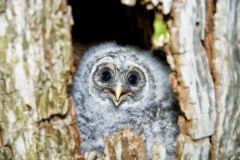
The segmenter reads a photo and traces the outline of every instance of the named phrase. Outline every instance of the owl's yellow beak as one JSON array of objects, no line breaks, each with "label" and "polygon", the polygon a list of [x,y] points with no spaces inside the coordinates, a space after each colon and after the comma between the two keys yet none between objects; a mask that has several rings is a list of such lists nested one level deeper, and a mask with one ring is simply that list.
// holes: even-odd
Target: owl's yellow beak
[{"label": "owl's yellow beak", "polygon": [[119,101],[123,88],[121,84],[117,84],[114,89],[116,100],[117,101]]},{"label": "owl's yellow beak", "polygon": [[123,89],[122,84],[116,84],[116,86],[115,86],[113,91],[110,90],[106,88],[105,87],[104,91],[112,100],[115,106],[119,106],[119,104],[129,96],[133,94],[130,92],[123,92]]}]

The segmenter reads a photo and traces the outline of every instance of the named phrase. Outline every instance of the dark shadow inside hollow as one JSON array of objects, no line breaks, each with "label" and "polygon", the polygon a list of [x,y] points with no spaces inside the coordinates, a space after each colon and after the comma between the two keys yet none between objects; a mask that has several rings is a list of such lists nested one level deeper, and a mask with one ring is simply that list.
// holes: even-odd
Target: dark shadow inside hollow
[{"label": "dark shadow inside hollow", "polygon": [[72,35],[74,43],[78,42],[84,45],[90,45],[103,42],[116,41],[118,44],[139,46],[140,48],[149,49],[151,46],[151,37],[153,30],[152,26],[152,22],[154,17],[154,11],[147,11],[144,6],[138,4],[134,7],[130,7],[123,5],[120,1],[110,0],[96,0],[86,1],[70,0],[68,1],[72,8],[74,23],[72,30]]}]

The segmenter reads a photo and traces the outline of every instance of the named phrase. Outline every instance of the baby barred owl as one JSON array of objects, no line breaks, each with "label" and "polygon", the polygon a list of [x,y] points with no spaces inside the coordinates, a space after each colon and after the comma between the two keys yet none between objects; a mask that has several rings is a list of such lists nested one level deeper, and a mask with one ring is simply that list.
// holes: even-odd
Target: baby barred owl
[{"label": "baby barred owl", "polygon": [[[77,123],[81,137],[81,150],[84,152],[94,150],[101,152],[104,150],[104,139],[127,126],[136,133],[144,136],[148,153],[151,154],[152,144],[157,143],[166,146],[166,159],[176,159],[176,137],[178,134],[177,120],[178,112],[176,105],[176,100],[168,83],[169,68],[152,57],[150,53],[136,48],[120,46],[114,43],[106,43],[90,48],[85,54],[81,61],[78,69],[74,77],[73,94],[75,106],[75,110],[77,114]],[[151,159],[151,155],[147,156]]]}]

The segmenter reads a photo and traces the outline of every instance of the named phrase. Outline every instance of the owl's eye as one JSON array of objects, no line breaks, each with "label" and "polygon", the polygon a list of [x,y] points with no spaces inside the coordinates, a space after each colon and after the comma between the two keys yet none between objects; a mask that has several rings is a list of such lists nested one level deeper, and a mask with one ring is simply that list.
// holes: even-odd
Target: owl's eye
[{"label": "owl's eye", "polygon": [[129,84],[134,86],[138,84],[139,80],[138,75],[135,73],[130,73],[128,76],[128,80]]},{"label": "owl's eye", "polygon": [[101,78],[100,76],[102,82],[107,83],[105,82],[109,82],[112,78],[112,74],[110,70],[110,69],[107,68],[103,70],[101,74]]}]

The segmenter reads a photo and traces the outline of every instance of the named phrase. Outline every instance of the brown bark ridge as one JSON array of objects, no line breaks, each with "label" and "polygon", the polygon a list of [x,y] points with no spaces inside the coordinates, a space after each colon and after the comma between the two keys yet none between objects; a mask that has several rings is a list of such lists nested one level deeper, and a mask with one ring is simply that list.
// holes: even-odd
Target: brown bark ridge
[{"label": "brown bark ridge", "polygon": [[218,1],[211,0],[207,1],[203,0],[197,1],[180,1],[177,0],[173,2],[172,11],[173,22],[170,26],[170,34],[171,40],[170,44],[171,50],[167,58],[172,68],[175,72],[173,75],[175,76],[174,89],[177,92],[181,109],[184,114],[179,120],[179,125],[181,132],[178,138],[178,159],[240,159],[240,128],[238,124],[240,123],[240,114],[239,110],[240,102],[239,98],[240,96],[240,42],[240,19],[238,15],[240,12],[240,4],[237,0],[229,1],[220,0]]},{"label": "brown bark ridge", "polygon": [[107,160],[111,160],[120,159],[118,158],[125,160],[131,159],[134,160],[143,160],[147,159],[147,155],[146,148],[143,137],[137,135],[132,132],[127,128],[124,128],[123,130],[113,135],[105,140],[105,152],[106,156],[105,159]]},{"label": "brown bark ridge", "polygon": [[178,159],[209,159],[211,146],[210,139],[214,132],[216,119],[216,109],[215,88],[210,68],[209,60],[207,56],[208,52],[202,43],[205,37],[206,21],[206,1],[204,0],[197,1],[187,0],[185,1],[177,0],[173,1],[171,14],[173,19],[169,27],[170,31],[170,53],[168,53],[167,58],[173,71],[175,76],[174,89],[177,93],[181,110],[184,115],[180,117],[178,122],[181,133],[180,134],[177,141]]},{"label": "brown bark ridge", "polygon": [[73,107],[72,99],[67,96],[67,85],[71,83],[71,74],[73,67],[71,40],[71,27],[72,23],[71,8],[67,5],[66,0],[51,0],[47,1],[37,0],[10,0],[6,1],[0,1],[0,97],[0,159],[62,159],[77,159],[80,148],[75,141],[78,137],[74,128],[74,118],[70,112]]}]

